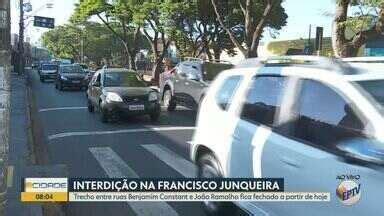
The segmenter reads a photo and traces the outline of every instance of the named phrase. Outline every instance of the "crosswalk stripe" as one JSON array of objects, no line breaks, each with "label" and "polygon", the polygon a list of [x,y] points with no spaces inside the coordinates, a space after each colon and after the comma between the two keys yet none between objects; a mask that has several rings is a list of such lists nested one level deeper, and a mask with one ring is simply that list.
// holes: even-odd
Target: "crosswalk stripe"
[{"label": "crosswalk stripe", "polygon": [[53,111],[68,110],[83,110],[88,108],[86,107],[58,107],[54,108],[47,108],[41,109],[37,112],[44,112]]},{"label": "crosswalk stripe", "polygon": [[[110,147],[93,147],[88,149],[89,150],[110,178],[139,178],[138,174],[123,161]],[[161,215],[174,216],[178,216],[178,213],[169,205],[165,202],[129,202],[128,204],[135,213],[136,215],[145,216]]]},{"label": "crosswalk stripe", "polygon": [[94,148],[89,148],[89,150],[93,155],[99,163],[109,177],[114,178],[139,178],[138,174],[125,163],[110,147],[92,147]]},{"label": "crosswalk stripe", "polygon": [[195,178],[196,176],[197,170],[195,165],[191,162],[185,159],[169,149],[161,145],[157,144],[149,144],[147,145],[142,145],[143,149],[144,148],[155,156],[162,161],[185,177],[190,178]]},{"label": "crosswalk stripe", "polygon": [[76,136],[80,136],[101,135],[109,135],[116,134],[131,133],[158,132],[179,131],[184,131],[193,130],[196,128],[194,127],[179,127],[175,126],[177,127],[157,127],[147,128],[127,129],[108,131],[94,131],[74,132],[68,132],[51,135],[48,136],[48,140],[52,140],[60,138],[71,137]]}]

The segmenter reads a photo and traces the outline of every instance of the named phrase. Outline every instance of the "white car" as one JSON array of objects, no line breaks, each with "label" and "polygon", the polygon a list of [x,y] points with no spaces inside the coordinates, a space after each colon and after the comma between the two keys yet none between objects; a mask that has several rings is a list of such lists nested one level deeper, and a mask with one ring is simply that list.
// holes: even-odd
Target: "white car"
[{"label": "white car", "polygon": [[352,58],[346,58],[342,59],[343,61],[344,62],[357,69],[361,71],[362,72],[379,72],[384,73],[384,57],[354,57]]},{"label": "white car", "polygon": [[[236,205],[254,215],[291,216],[309,215],[314,216],[336,215],[344,216],[384,215],[381,197],[384,193],[384,117],[384,74],[368,73],[364,74],[356,73],[347,65],[335,59],[301,56],[268,59],[261,61],[251,59],[231,70],[221,73],[210,87],[199,111],[197,126],[191,146],[191,158],[198,166],[198,177],[260,178],[265,177],[283,177],[285,181],[285,192],[330,192],[331,202],[237,202]],[[233,210],[228,203],[205,202],[205,208],[210,215],[231,215]],[[350,177],[361,189],[355,197],[341,198],[337,196],[336,190],[345,191],[344,187],[338,186]]]}]

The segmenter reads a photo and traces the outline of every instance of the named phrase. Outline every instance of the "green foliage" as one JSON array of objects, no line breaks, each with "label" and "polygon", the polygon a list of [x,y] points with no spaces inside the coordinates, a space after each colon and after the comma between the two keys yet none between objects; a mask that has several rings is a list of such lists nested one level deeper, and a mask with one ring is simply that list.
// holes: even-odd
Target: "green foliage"
[{"label": "green foliage", "polygon": [[374,26],[377,19],[379,15],[378,10],[381,5],[384,4],[384,0],[351,0],[350,3],[351,10],[352,12],[345,22],[339,23],[345,27],[346,27],[347,32],[347,39],[353,38],[353,36],[358,34],[363,31],[369,30]]},{"label": "green foliage", "polygon": [[43,44],[55,57],[64,58],[70,58],[80,62],[81,56],[81,40],[83,40],[84,54],[88,59],[88,60],[99,64],[102,59],[111,59],[113,55],[124,53],[124,49],[119,44],[118,39],[106,27],[101,24],[92,22],[86,22],[82,28],[73,24],[69,24],[58,27],[45,33],[42,38]]}]

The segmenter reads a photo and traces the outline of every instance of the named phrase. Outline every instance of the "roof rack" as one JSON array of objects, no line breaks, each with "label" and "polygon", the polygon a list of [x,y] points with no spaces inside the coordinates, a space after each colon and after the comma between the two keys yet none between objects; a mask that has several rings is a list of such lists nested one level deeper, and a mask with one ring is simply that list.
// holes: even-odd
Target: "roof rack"
[{"label": "roof rack", "polygon": [[258,67],[262,66],[267,67],[290,66],[296,66],[294,65],[301,66],[313,67],[315,68],[332,70],[343,74],[347,74],[354,73],[354,70],[349,66],[343,63],[340,59],[334,58],[324,57],[312,56],[306,55],[308,56],[295,55],[297,56],[281,56],[262,58],[253,58],[245,60],[236,66],[237,68]]}]

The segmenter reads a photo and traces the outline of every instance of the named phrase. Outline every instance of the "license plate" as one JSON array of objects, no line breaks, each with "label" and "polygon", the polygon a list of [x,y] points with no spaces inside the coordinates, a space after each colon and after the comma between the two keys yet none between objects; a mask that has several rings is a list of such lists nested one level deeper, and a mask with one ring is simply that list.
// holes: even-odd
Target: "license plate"
[{"label": "license plate", "polygon": [[129,110],[134,111],[144,110],[145,108],[145,106],[143,105],[130,105],[129,108]]},{"label": "license plate", "polygon": [[80,83],[80,81],[72,81],[72,83]]}]

